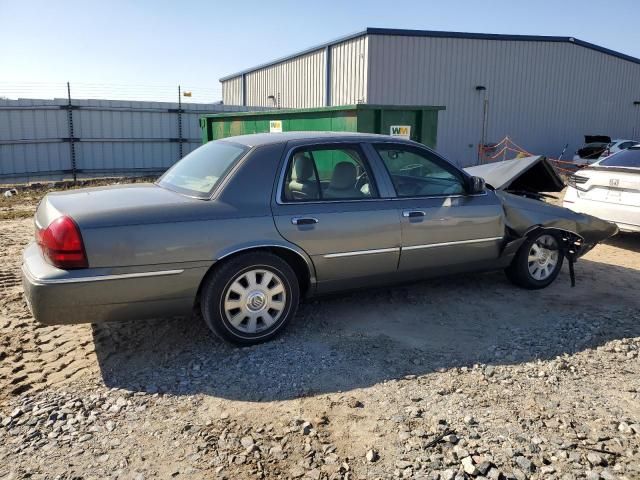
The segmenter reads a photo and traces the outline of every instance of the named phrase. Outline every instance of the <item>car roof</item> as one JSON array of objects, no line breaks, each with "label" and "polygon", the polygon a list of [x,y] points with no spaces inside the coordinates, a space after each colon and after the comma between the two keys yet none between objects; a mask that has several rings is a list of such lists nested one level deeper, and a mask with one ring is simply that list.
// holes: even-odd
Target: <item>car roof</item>
[{"label": "car roof", "polygon": [[358,142],[367,141],[393,141],[405,143],[415,143],[400,137],[366,133],[348,132],[304,131],[292,131],[294,132],[270,133],[263,133],[243,135],[224,138],[219,140],[233,142],[252,147],[256,146],[289,142],[289,141],[310,140],[317,140],[328,141],[335,140],[340,142],[349,141],[354,141]]}]

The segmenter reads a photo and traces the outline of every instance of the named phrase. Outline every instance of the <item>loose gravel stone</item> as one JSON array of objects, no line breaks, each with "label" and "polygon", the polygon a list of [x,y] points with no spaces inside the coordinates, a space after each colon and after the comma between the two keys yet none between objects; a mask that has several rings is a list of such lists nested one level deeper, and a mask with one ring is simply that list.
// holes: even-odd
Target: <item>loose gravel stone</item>
[{"label": "loose gravel stone", "polygon": [[51,327],[36,325],[25,307],[20,284],[20,251],[34,234],[31,219],[0,224],[0,259],[3,269],[0,283],[0,479],[133,478],[181,478],[358,480],[362,479],[499,480],[640,479],[640,419],[636,405],[640,404],[640,316],[636,289],[640,255],[623,235],[591,251],[577,266],[579,285],[571,290],[565,269],[552,288],[533,293],[509,287],[499,274],[471,275],[302,303],[298,314],[281,338],[255,347],[239,348],[216,341],[197,318]]},{"label": "loose gravel stone", "polygon": [[376,462],[379,458],[378,452],[377,451],[373,449],[369,449],[366,454],[366,460],[369,462]]}]

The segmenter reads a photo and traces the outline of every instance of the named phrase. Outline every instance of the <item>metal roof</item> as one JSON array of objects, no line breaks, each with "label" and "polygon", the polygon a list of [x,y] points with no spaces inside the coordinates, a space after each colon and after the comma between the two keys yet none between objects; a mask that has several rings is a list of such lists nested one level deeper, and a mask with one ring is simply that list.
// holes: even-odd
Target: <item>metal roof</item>
[{"label": "metal roof", "polygon": [[273,60],[220,78],[221,82],[292,59],[356,38],[368,35],[406,36],[417,37],[450,38],[515,41],[570,43],[635,63],[640,65],[640,59],[572,37],[560,36],[525,35],[458,32],[381,28],[368,28],[362,31],[347,35],[319,45],[314,46],[290,55]]}]

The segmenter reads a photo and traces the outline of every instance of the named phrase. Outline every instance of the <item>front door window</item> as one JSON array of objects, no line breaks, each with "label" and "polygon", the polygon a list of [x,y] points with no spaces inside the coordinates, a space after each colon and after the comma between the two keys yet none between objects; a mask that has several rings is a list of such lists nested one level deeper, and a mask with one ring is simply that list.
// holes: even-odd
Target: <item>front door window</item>
[{"label": "front door window", "polygon": [[464,182],[460,174],[438,159],[427,152],[408,150],[396,145],[377,144],[375,147],[387,169],[390,175],[398,197],[444,196],[451,195],[461,195],[465,193]]}]

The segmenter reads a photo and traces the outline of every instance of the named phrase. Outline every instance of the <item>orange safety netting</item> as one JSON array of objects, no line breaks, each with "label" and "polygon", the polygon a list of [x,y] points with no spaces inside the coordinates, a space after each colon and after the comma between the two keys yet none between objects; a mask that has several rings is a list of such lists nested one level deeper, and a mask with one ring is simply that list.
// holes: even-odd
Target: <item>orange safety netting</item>
[{"label": "orange safety netting", "polygon": [[[490,145],[479,145],[480,155],[480,164],[489,163],[501,157],[501,161],[512,159],[522,158],[526,156],[532,156],[534,155],[518,145],[509,136],[505,136],[501,141],[496,144]],[[570,170],[562,167],[558,164],[565,164],[575,166],[573,162],[546,157],[555,169],[561,172],[570,173],[574,173],[576,169]]]}]

